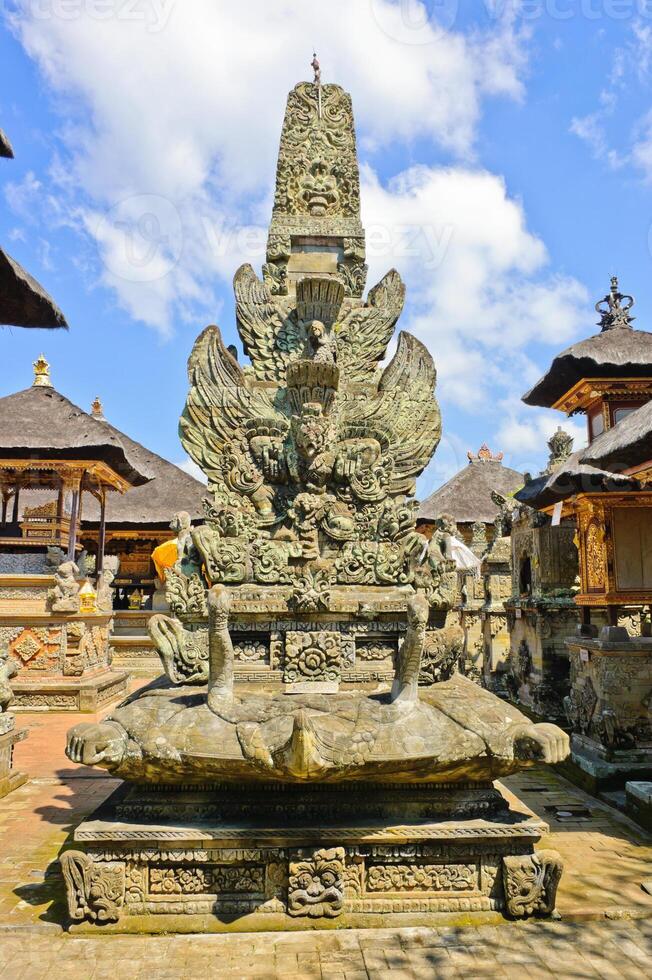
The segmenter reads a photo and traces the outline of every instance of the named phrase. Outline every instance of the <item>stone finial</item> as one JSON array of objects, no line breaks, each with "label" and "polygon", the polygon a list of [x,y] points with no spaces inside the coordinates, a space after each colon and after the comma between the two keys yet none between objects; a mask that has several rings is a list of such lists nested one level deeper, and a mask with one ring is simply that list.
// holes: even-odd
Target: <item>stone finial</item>
[{"label": "stone finial", "polygon": [[[623,294],[619,291],[618,278],[614,275],[611,279],[610,292],[595,305],[595,309],[601,315],[598,324],[603,332],[607,330],[619,328],[627,328],[632,329],[631,325],[634,319],[629,313],[635,302],[634,298],[628,294]],[[623,305],[622,300],[628,301]]]},{"label": "stone finial", "polygon": [[101,400],[98,395],[92,402],[91,409],[91,414],[93,418],[102,421],[106,421]]},{"label": "stone finial", "polygon": [[467,452],[467,456],[470,462],[477,462],[494,461],[501,462],[504,457],[504,452],[492,453],[486,443],[483,443],[477,453]]},{"label": "stone finial", "polygon": [[556,431],[547,442],[550,452],[547,471],[552,472],[560,466],[570,457],[573,447],[573,437],[558,426]]},{"label": "stone finial", "polygon": [[321,84],[321,69],[320,64],[317,57],[316,52],[313,52],[313,59],[311,63],[311,66],[314,72],[314,84],[319,85]]},{"label": "stone finial", "polygon": [[40,354],[36,361],[33,363],[34,375],[33,386],[52,387],[52,382],[50,376],[50,366],[43,354]]}]

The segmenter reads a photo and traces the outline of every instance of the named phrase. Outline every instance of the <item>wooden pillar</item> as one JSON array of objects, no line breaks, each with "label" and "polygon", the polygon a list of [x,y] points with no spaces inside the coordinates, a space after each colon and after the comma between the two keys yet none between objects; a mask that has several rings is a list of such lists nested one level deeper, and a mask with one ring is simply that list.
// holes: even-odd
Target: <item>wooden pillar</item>
[{"label": "wooden pillar", "polygon": [[96,572],[98,576],[103,570],[106,539],[106,488],[100,489],[100,520],[98,540],[98,549],[96,565]]},{"label": "wooden pillar", "polygon": [[591,606],[581,606],[581,617],[583,626],[591,626]]},{"label": "wooden pillar", "polygon": [[615,605],[608,605],[608,620],[610,626],[618,626],[619,606]]},{"label": "wooden pillar", "polygon": [[75,561],[75,556],[79,507],[80,486],[79,484],[73,489],[72,498],[68,551],[68,560]]},{"label": "wooden pillar", "polygon": [[7,509],[9,497],[10,495],[8,491],[3,490],[2,497],[2,510],[1,514],[0,523],[5,524],[7,516]]},{"label": "wooden pillar", "polygon": [[20,486],[17,484],[15,489],[12,519],[13,523],[17,523],[19,514],[19,506]]}]

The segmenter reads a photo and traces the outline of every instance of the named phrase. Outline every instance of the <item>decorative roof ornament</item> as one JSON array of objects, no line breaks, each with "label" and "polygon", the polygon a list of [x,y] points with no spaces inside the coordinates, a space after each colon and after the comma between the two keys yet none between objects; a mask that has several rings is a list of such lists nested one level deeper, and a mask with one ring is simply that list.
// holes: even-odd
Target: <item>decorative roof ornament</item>
[{"label": "decorative roof ornament", "polygon": [[[628,294],[622,294],[619,290],[617,276],[612,276],[610,292],[594,306],[600,316],[600,320],[598,324],[603,332],[610,329],[623,328],[632,329],[631,324],[635,318],[628,314],[635,302],[634,298]],[[630,301],[622,306],[623,300]]]},{"label": "decorative roof ornament", "polygon": [[470,462],[481,462],[492,461],[501,462],[504,457],[504,452],[492,453],[486,443],[483,443],[479,449],[477,454],[468,451],[467,456]]},{"label": "decorative roof ornament", "polygon": [[550,452],[546,473],[552,473],[568,460],[572,453],[574,440],[571,435],[558,426],[556,431],[547,442]]},{"label": "decorative roof ornament", "polygon": [[40,354],[37,360],[33,364],[34,374],[33,387],[53,387],[50,375],[50,366],[43,354]]},{"label": "decorative roof ornament", "polygon": [[320,64],[317,57],[316,52],[313,52],[313,59],[311,63],[314,73],[314,84],[321,85],[321,69]]},{"label": "decorative roof ornament", "polygon": [[91,413],[92,417],[100,421],[106,421],[104,414],[103,407],[102,403],[98,395],[91,404]]}]

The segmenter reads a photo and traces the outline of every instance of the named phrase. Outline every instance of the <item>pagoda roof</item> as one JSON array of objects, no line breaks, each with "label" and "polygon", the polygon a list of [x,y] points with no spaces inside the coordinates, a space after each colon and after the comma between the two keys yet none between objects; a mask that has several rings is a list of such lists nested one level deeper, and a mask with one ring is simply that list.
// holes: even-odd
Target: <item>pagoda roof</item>
[{"label": "pagoda roof", "polygon": [[523,396],[522,401],[531,406],[551,407],[583,378],[652,377],[652,334],[629,327],[619,327],[604,331],[570,346],[555,358],[546,374]]},{"label": "pagoda roof", "polygon": [[0,399],[0,458],[75,460],[101,460],[133,486],[140,486],[150,480],[150,475],[123,444],[116,431],[96,420],[49,385],[34,385],[26,389]]},{"label": "pagoda roof", "polygon": [[0,248],[0,324],[38,328],[67,328],[67,323],[63,314],[42,286],[6,252]]},{"label": "pagoda roof", "polygon": [[[151,475],[151,481],[145,486],[132,488],[122,495],[110,495],[106,503],[106,522],[108,527],[162,527],[168,527],[175,513],[186,510],[194,521],[203,517],[202,499],[207,495],[207,486],[174,464],[148,449],[105,421],[98,420],[98,424],[119,439],[132,460]],[[90,497],[84,504],[82,527],[99,525],[100,511],[98,502]]]},{"label": "pagoda roof", "polygon": [[633,488],[636,484],[632,478],[620,475],[583,462],[586,449],[581,449],[574,453],[560,466],[551,473],[544,473],[524,485],[515,495],[515,499],[519,502],[540,510],[550,507],[561,501],[580,493],[594,493],[615,492]]},{"label": "pagoda roof", "polygon": [[652,459],[652,401],[648,401],[641,407],[627,416],[614,426],[597,437],[582,455],[582,462],[609,470],[616,468],[617,471],[637,466]]},{"label": "pagoda roof", "polygon": [[443,514],[449,514],[458,523],[493,523],[500,510],[499,505],[492,499],[492,493],[496,492],[502,496],[508,496],[524,484],[523,474],[503,465],[500,459],[489,454],[489,458],[483,458],[482,451],[476,456],[469,455],[469,463],[422,503],[419,512],[418,519],[424,521],[433,521]]}]

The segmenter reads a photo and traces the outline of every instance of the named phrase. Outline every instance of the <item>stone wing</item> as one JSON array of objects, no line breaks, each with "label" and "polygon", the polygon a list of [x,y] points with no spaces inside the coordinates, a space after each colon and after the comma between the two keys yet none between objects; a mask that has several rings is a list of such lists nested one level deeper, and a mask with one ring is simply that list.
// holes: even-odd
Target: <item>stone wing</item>
[{"label": "stone wing", "polygon": [[226,444],[241,441],[248,427],[264,419],[277,421],[286,424],[273,405],[270,395],[265,391],[249,389],[242,367],[223,344],[219,327],[209,325],[197,339],[188,361],[190,389],[179,426],[180,440],[186,452],[200,467],[210,482],[218,482],[221,472],[220,459]]},{"label": "stone wing", "polygon": [[234,277],[237,327],[245,352],[250,358],[257,379],[279,383],[284,380],[287,363],[301,356],[304,348],[303,335],[291,302],[281,297],[273,297],[267,285],[257,277],[251,265],[245,264],[239,268]]},{"label": "stone wing", "polygon": [[434,391],[436,383],[436,370],[432,358],[424,345],[409,333],[402,331],[399,335],[397,351],[382,375],[377,393],[367,400],[353,399],[347,403],[346,422],[364,423],[372,431],[385,432],[389,438],[389,454],[394,462],[389,491],[393,494],[413,494],[415,479],[423,470],[434,454],[441,436],[441,415]]},{"label": "stone wing", "polygon": [[396,323],[402,311],[405,299],[405,286],[398,272],[393,269],[369,292],[365,306],[352,307],[336,326],[337,346],[337,362],[343,375],[349,383],[363,382],[367,380],[384,356]]}]

